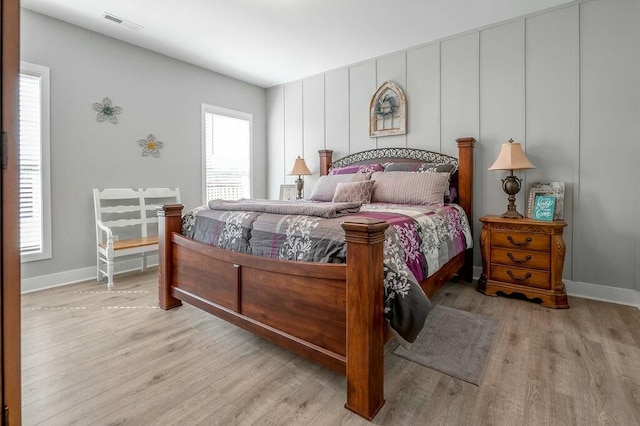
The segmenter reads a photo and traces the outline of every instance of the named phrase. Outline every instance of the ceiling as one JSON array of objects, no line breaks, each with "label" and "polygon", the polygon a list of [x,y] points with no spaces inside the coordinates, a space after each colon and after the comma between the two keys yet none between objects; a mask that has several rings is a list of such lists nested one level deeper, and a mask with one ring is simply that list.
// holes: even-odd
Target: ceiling
[{"label": "ceiling", "polygon": [[[22,0],[23,7],[189,63],[263,87],[269,87],[415,46],[452,35],[567,3],[571,0],[261,0],[111,0]],[[105,11],[142,26],[141,30],[136,31],[103,18]]]}]

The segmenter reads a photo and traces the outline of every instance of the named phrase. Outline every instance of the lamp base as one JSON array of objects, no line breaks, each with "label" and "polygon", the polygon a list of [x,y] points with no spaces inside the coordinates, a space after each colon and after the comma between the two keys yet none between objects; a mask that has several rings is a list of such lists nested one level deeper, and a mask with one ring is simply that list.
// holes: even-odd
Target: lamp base
[{"label": "lamp base", "polygon": [[517,212],[515,202],[516,199],[515,196],[521,189],[521,180],[513,175],[513,172],[512,174],[503,180],[503,188],[504,192],[508,195],[508,202],[507,211],[500,216],[503,218],[519,219],[523,218],[523,215]]},{"label": "lamp base", "polygon": [[500,216],[502,217],[501,218],[521,219],[523,218],[523,215],[519,213],[515,210],[511,211],[512,210],[508,210]]},{"label": "lamp base", "polygon": [[304,183],[304,182],[300,175],[296,181],[296,185],[297,193],[296,199],[298,199],[298,200],[303,198],[303,195],[302,195]]}]

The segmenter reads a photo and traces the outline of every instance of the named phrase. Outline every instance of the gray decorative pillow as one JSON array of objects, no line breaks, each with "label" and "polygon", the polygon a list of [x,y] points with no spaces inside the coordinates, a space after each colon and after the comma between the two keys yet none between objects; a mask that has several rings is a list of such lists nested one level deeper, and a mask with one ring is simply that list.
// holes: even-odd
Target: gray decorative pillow
[{"label": "gray decorative pillow", "polygon": [[413,162],[391,162],[385,164],[384,171],[401,171],[424,172],[444,172],[453,173],[456,171],[456,167],[454,164],[444,163],[435,163]]},{"label": "gray decorative pillow", "polygon": [[353,165],[341,167],[333,168],[332,167],[329,173],[330,175],[339,174],[365,173],[371,173],[375,171],[384,171],[383,164],[371,164]]},{"label": "gray decorative pillow", "polygon": [[365,181],[343,182],[338,183],[335,192],[332,202],[359,202],[365,204],[370,202],[375,181],[371,180],[367,180]]},{"label": "gray decorative pillow", "polygon": [[375,181],[372,197],[372,202],[378,202],[421,205],[428,204],[443,204],[444,194],[449,185],[450,173],[421,173],[392,171],[390,172],[373,172],[371,179]]},{"label": "gray decorative pillow", "polygon": [[310,196],[309,199],[315,201],[332,201],[338,184],[342,182],[364,181],[370,179],[371,173],[356,173],[354,174],[341,174],[321,176],[314,187]]}]

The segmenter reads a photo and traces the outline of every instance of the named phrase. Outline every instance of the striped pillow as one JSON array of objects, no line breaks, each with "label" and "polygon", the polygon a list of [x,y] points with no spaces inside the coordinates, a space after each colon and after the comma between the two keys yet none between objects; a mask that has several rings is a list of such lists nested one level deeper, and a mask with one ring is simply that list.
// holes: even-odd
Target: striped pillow
[{"label": "striped pillow", "polygon": [[372,202],[377,202],[420,205],[431,204],[443,205],[444,199],[444,194],[449,185],[450,173],[430,173],[396,172],[392,171],[390,172],[376,172],[372,174],[371,179],[375,181],[372,197]]}]

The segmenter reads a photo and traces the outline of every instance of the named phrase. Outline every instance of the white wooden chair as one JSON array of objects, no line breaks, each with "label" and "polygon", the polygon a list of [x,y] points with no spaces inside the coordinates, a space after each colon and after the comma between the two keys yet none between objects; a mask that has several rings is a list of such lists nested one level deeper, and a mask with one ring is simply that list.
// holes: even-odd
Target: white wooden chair
[{"label": "white wooden chair", "polygon": [[97,281],[101,280],[104,275],[107,279],[107,285],[109,289],[113,288],[114,263],[117,258],[137,255],[141,256],[141,271],[145,270],[147,266],[147,255],[158,250],[157,224],[158,219],[155,213],[159,206],[166,203],[177,204],[181,203],[179,189],[157,188],[140,189],[136,190],[128,188],[109,188],[101,190],[93,189],[96,225],[97,257]]}]

